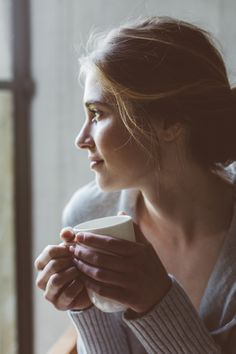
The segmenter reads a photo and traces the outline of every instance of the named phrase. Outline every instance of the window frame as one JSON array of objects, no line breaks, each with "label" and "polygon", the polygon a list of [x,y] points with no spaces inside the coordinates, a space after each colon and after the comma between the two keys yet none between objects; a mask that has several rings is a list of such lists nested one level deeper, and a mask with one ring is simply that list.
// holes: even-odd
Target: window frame
[{"label": "window frame", "polygon": [[33,282],[32,261],[32,220],[31,175],[31,164],[30,119],[30,107],[34,91],[34,83],[31,77],[30,54],[30,0],[12,0],[11,8],[12,38],[12,54],[13,76],[10,81],[0,80],[0,90],[7,90],[12,93],[13,99],[13,137],[14,145],[13,149],[14,153],[14,217],[15,263],[16,305],[16,315],[17,349],[17,354],[33,354],[33,342],[34,333],[33,326],[33,307],[32,286]]}]

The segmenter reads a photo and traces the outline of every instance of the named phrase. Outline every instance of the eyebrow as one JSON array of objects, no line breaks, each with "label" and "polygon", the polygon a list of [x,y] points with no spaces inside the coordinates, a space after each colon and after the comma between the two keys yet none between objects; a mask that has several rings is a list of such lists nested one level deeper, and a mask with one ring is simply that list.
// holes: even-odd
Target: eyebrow
[{"label": "eyebrow", "polygon": [[109,108],[113,107],[112,106],[112,105],[104,101],[90,100],[91,101],[87,101],[83,104],[88,108],[92,105],[99,105]]}]

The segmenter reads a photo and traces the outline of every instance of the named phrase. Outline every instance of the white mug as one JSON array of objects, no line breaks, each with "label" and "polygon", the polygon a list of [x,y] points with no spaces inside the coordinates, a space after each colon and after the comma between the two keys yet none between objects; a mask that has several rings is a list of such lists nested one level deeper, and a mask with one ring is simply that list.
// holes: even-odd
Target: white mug
[{"label": "white mug", "polygon": [[[126,240],[135,242],[135,236],[132,219],[129,215],[119,215],[117,216],[110,216],[91,220],[77,225],[73,228],[75,233],[82,232],[91,232],[96,234],[105,235]],[[88,295],[93,304],[101,310],[105,312],[117,312],[126,310],[126,307],[122,304],[114,300],[101,296],[91,289],[87,289]]]}]

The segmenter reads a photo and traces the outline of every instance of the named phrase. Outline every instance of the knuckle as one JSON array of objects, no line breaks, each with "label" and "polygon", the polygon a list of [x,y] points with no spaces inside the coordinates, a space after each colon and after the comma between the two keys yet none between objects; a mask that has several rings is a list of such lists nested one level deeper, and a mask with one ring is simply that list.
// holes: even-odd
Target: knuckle
[{"label": "knuckle", "polygon": [[47,246],[49,247],[48,250],[48,254],[50,258],[53,258],[55,255],[55,247],[57,246]]},{"label": "knuckle", "polygon": [[75,247],[75,253],[76,257],[80,258],[81,256],[81,251],[80,247]]},{"label": "knuckle", "polygon": [[103,263],[103,256],[101,254],[97,253],[93,255],[93,263],[99,265]]},{"label": "knuckle", "polygon": [[89,232],[84,232],[84,237],[85,241],[87,237],[88,238],[92,240],[94,240],[95,237],[94,237],[93,233]]},{"label": "knuckle", "polygon": [[101,256],[99,254],[95,254],[93,257],[93,263],[99,265],[101,262]]},{"label": "knuckle", "polygon": [[86,272],[87,268],[85,264],[82,262],[78,260],[77,262],[77,266],[80,271],[85,272]]},{"label": "knuckle", "polygon": [[51,260],[50,262],[50,266],[52,271],[56,272],[58,267],[58,261],[54,260]]},{"label": "knuckle", "polygon": [[72,303],[75,300],[77,293],[75,290],[73,292],[71,291],[68,292],[66,291],[63,297],[63,306],[66,306],[68,308],[70,307]]},{"label": "knuckle", "polygon": [[96,269],[94,272],[94,277],[97,279],[103,279],[104,275],[104,272],[100,269]]},{"label": "knuckle", "polygon": [[48,253],[49,253],[52,247],[52,245],[48,245],[45,247],[45,251]]},{"label": "knuckle", "polygon": [[55,302],[53,302],[53,306],[58,310],[63,311],[67,310],[67,306],[66,308],[63,304],[60,303],[62,302],[57,301]]},{"label": "knuckle", "polygon": [[35,284],[36,282],[36,286],[41,289],[44,289],[44,283],[42,279],[41,278],[37,278]]},{"label": "knuckle", "polygon": [[50,296],[48,292],[44,292],[44,294],[43,295],[46,300],[50,302],[53,302],[53,298]]},{"label": "knuckle", "polygon": [[62,294],[64,295],[60,297],[62,297],[58,303],[58,305],[60,308],[64,308],[63,309],[68,307],[72,301],[73,299],[67,295],[66,294]]},{"label": "knuckle", "polygon": [[34,266],[37,270],[39,266],[40,264],[40,260],[39,262],[38,257],[34,262]]},{"label": "knuckle", "polygon": [[60,304],[54,303],[53,304],[54,308],[57,310],[62,310]]},{"label": "knuckle", "polygon": [[63,303],[68,306],[73,300],[73,298],[72,294],[69,290],[65,290],[65,291],[62,298],[63,299]]},{"label": "knuckle", "polygon": [[69,310],[69,307],[63,306],[58,305],[56,309],[60,311],[64,311]]},{"label": "knuckle", "polygon": [[51,245],[49,245],[45,247],[44,252],[51,258],[53,255],[53,250],[55,246]]},{"label": "knuckle", "polygon": [[50,284],[52,287],[56,287],[59,286],[61,281],[60,276],[59,274],[53,274],[50,278]]},{"label": "knuckle", "polygon": [[71,299],[76,293],[77,289],[78,285],[77,287],[77,283],[76,281],[72,281],[65,289],[62,294],[61,298],[65,298],[67,300]]},{"label": "knuckle", "polygon": [[90,241],[90,242],[93,241],[93,235],[89,232],[84,232],[83,238],[85,242]]}]

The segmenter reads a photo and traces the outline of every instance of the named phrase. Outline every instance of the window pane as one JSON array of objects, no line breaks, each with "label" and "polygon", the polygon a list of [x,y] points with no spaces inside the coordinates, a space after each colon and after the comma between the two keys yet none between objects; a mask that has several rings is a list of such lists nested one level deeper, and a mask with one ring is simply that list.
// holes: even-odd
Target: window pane
[{"label": "window pane", "polygon": [[12,78],[12,42],[11,19],[11,0],[0,0],[0,54],[1,58],[0,63],[0,80],[8,80]]},{"label": "window pane", "polygon": [[14,228],[14,218],[13,195],[13,118],[13,104],[11,92],[0,91],[0,140],[1,144],[0,153],[0,234],[0,282],[1,286],[0,297],[0,353],[9,354],[16,354],[16,291],[14,281],[15,283],[15,271]]}]

